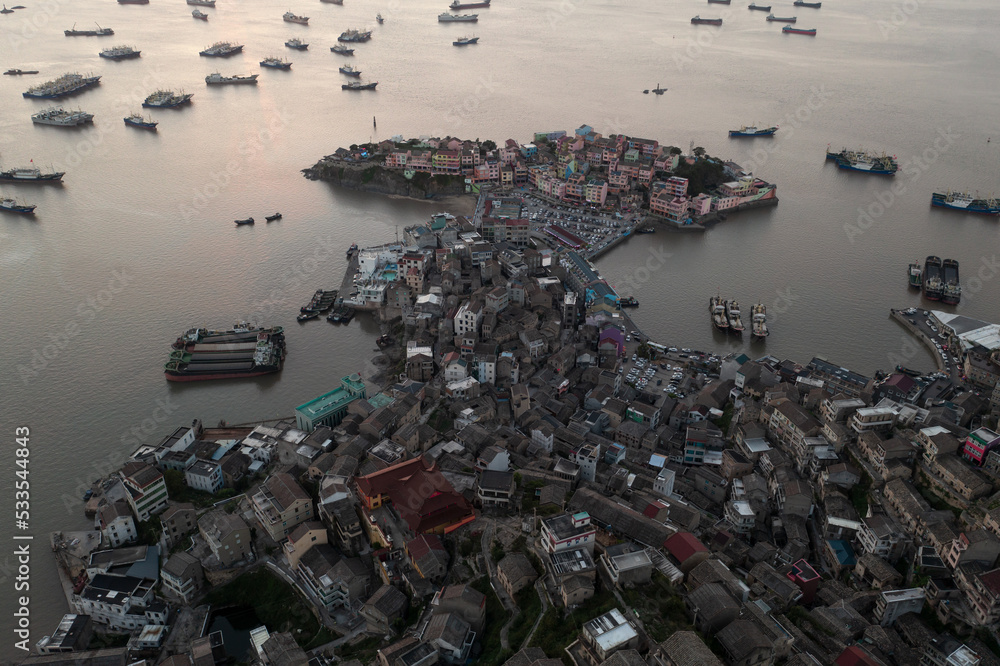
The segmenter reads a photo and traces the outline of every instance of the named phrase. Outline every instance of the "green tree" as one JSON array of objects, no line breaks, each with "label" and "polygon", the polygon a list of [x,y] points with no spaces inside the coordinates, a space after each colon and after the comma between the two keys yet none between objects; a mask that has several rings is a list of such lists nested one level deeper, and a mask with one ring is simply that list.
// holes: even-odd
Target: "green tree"
[{"label": "green tree", "polygon": [[184,496],[187,492],[187,488],[185,480],[184,473],[178,470],[173,469],[169,469],[164,472],[164,477],[168,495],[170,497]]},{"label": "green tree", "polygon": [[697,157],[701,157],[705,155],[706,151],[704,148],[699,146],[700,147],[695,147],[693,150],[693,154]]},{"label": "green tree", "polygon": [[683,152],[681,148],[674,146],[669,149],[669,153],[672,155],[679,155]]},{"label": "green tree", "polygon": [[496,149],[498,145],[494,141],[490,140],[484,140],[481,145],[484,150],[488,151],[492,151]]}]

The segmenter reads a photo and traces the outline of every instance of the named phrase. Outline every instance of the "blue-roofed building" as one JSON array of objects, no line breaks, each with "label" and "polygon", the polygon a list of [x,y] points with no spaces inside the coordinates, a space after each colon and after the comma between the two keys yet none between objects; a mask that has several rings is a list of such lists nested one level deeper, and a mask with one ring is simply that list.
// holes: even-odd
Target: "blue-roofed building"
[{"label": "blue-roofed building", "polygon": [[852,569],[857,563],[857,559],[856,554],[850,542],[843,540],[827,540],[824,554],[826,562],[835,575],[839,576],[842,571],[848,569]]},{"label": "blue-roofed building", "polygon": [[585,124],[581,126],[574,131],[577,136],[586,136],[592,134],[594,130],[591,126]]},{"label": "blue-roofed building", "polygon": [[306,432],[311,432],[319,425],[334,427],[340,423],[346,414],[348,405],[356,399],[366,399],[366,387],[359,374],[357,373],[341,379],[341,386],[295,408],[297,428]]}]

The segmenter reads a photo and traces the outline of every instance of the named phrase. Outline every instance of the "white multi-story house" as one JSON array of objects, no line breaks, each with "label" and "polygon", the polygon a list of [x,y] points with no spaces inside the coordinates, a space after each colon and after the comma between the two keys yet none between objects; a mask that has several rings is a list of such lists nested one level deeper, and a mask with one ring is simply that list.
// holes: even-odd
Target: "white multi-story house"
[{"label": "white multi-story house", "polygon": [[126,502],[120,500],[113,503],[106,504],[99,512],[97,520],[103,538],[109,543],[111,548],[116,548],[126,543],[133,542],[137,538],[137,533],[130,507]]},{"label": "white multi-story house", "polygon": [[466,301],[459,309],[454,318],[455,335],[476,335],[483,316],[483,308],[482,303]]},{"label": "white multi-story house", "polygon": [[883,558],[892,562],[898,559],[902,546],[901,541],[903,530],[897,523],[886,516],[880,515],[875,515],[862,519],[860,528],[857,535],[858,541],[864,552]]},{"label": "white multi-story house", "polygon": [[167,506],[167,490],[163,474],[149,464],[134,461],[125,464],[119,472],[122,481],[128,493],[126,498],[136,519],[140,522],[148,520],[150,516],[163,511]]},{"label": "white multi-story house", "polygon": [[224,484],[224,480],[221,465],[217,462],[205,460],[198,460],[185,470],[185,477],[186,483],[190,488],[214,494],[223,488]]},{"label": "white multi-story house", "polygon": [[155,598],[153,591],[154,581],[126,575],[101,573],[94,576],[80,594],[73,596],[72,603],[75,612],[91,616],[95,623],[107,625],[110,630],[128,631],[152,624],[166,625],[167,621],[168,609],[166,605]]}]

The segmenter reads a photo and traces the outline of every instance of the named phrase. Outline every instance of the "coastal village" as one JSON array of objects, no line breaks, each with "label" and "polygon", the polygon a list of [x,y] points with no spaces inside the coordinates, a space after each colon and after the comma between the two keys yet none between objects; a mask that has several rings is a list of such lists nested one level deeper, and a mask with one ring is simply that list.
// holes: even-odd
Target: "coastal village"
[{"label": "coastal village", "polygon": [[[162,441],[123,453],[121,469],[94,484],[81,505],[95,529],[51,535],[70,612],[35,645],[25,664],[216,666],[233,662],[277,666],[425,666],[475,663],[487,666],[892,665],[991,666],[1000,663],[1000,433],[1000,326],[940,312],[902,313],[915,335],[949,350],[948,372],[923,373],[900,366],[868,377],[816,356],[808,362],[742,354],[717,357],[640,331],[623,310],[623,299],[589,260],[649,221],[635,213],[645,208],[680,227],[774,198],[774,187],[732,165],[627,136],[601,137],[585,126],[573,134],[541,133],[533,144],[494,146],[448,139],[340,150],[312,170],[318,178],[355,161],[420,178],[458,177],[480,196],[474,216],[439,215],[406,228],[397,242],[357,250],[344,281],[352,303],[382,325],[375,375],[345,375],[304,404],[281,406],[291,417],[247,426],[205,425],[194,413],[162,433]],[[576,234],[545,215],[568,205],[604,232]]]}]

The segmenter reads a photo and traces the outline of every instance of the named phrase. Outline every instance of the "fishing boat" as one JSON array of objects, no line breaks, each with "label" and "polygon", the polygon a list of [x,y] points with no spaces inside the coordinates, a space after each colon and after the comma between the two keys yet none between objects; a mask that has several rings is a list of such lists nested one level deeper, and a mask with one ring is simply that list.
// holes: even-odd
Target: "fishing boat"
[{"label": "fishing boat", "polygon": [[283,21],[306,25],[309,21],[309,17],[301,16],[295,14],[288,10],[283,16]]},{"label": "fishing boat", "polygon": [[192,11],[192,15],[194,18],[206,21],[208,20],[208,15],[204,13],[197,9]]},{"label": "fishing boat", "polygon": [[346,65],[339,67],[340,73],[353,77],[360,77],[362,72],[350,65]]},{"label": "fishing boat", "polygon": [[236,225],[240,226],[245,225],[254,225],[254,217],[244,219],[240,220],[238,219],[234,221]]},{"label": "fishing boat", "polygon": [[932,194],[932,206],[945,208],[967,212],[994,215],[1000,214],[1000,201],[993,197],[983,198],[974,197],[967,192],[955,192],[948,190],[944,192],[936,192]]},{"label": "fishing boat", "polygon": [[21,214],[33,214],[36,207],[36,205],[29,205],[21,203],[11,198],[0,199],[0,210],[10,212]]},{"label": "fishing boat", "polygon": [[244,76],[240,75],[222,76],[218,71],[205,77],[206,83],[210,85],[231,84],[246,84],[253,85],[257,83],[258,74],[252,74]]},{"label": "fishing boat", "polygon": [[280,58],[272,57],[268,57],[258,63],[263,67],[276,69],[289,70],[292,64]]},{"label": "fishing boat", "polygon": [[282,218],[282,214],[280,212],[276,212],[275,214],[268,216],[265,217],[266,222],[269,222],[281,219]]},{"label": "fishing boat", "polygon": [[746,137],[769,136],[773,136],[779,128],[776,126],[765,128],[759,128],[755,126],[743,126],[738,130],[729,130],[729,137]]},{"label": "fishing boat", "polygon": [[438,22],[478,22],[478,14],[473,14],[455,15],[448,12],[445,12],[438,15]]},{"label": "fishing boat", "polygon": [[378,84],[378,82],[372,82],[363,84],[358,81],[352,81],[346,84],[342,84],[342,90],[374,90]]},{"label": "fishing boat", "polygon": [[346,47],[339,44],[329,48],[331,51],[338,54],[350,56],[354,54],[354,49]]},{"label": "fishing boat", "polygon": [[130,46],[118,46],[103,50],[99,54],[100,57],[113,60],[120,60],[140,57],[141,51],[137,50]]},{"label": "fishing boat", "polygon": [[152,118],[144,118],[140,113],[133,113],[124,118],[124,123],[127,125],[138,128],[156,130],[158,122],[150,120]]},{"label": "fishing boat", "polygon": [[476,44],[478,43],[478,37],[462,37],[457,40],[453,41],[453,45],[458,46],[462,46]]},{"label": "fishing boat", "polygon": [[300,39],[296,38],[292,38],[285,42],[285,46],[291,48],[298,50],[307,50],[309,45],[308,43],[303,43]]}]

